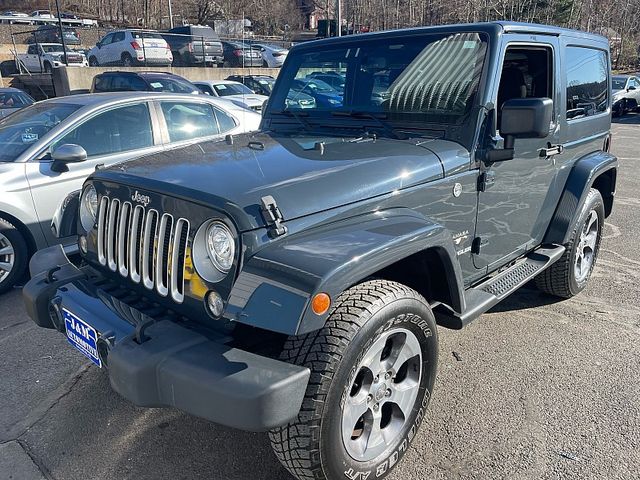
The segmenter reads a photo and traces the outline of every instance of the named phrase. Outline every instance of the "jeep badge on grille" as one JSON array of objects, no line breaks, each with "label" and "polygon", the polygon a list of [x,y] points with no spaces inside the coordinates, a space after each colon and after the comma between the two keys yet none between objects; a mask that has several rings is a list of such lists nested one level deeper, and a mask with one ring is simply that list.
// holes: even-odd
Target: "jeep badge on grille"
[{"label": "jeep badge on grille", "polygon": [[150,202],[150,197],[145,195],[140,194],[137,190],[136,190],[134,194],[132,195],[131,199],[134,203],[135,202],[142,204],[145,208]]}]

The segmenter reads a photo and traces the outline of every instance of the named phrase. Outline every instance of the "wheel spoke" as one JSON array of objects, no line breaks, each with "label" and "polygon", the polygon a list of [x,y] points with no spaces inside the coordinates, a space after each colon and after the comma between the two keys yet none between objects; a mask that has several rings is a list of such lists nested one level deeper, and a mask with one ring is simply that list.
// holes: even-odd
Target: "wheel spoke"
[{"label": "wheel spoke", "polygon": [[589,215],[586,224],[585,233],[587,233],[591,232],[592,228],[597,220],[598,218],[596,212],[592,210]]},{"label": "wheel spoke", "polygon": [[413,408],[418,391],[418,384],[414,384],[406,388],[403,388],[398,385],[393,387],[393,393],[389,401],[396,404],[400,409],[405,418],[408,418]]},{"label": "wheel spoke", "polygon": [[7,255],[12,255],[14,254],[14,250],[12,246],[10,245],[6,245],[8,246],[2,247],[0,249],[0,256]]},{"label": "wheel spoke", "polygon": [[597,231],[594,231],[586,235],[584,240],[583,245],[591,249],[591,251],[595,251],[595,249],[597,238]]},{"label": "wheel spoke", "polygon": [[415,336],[408,336],[403,339],[402,345],[392,351],[392,357],[390,357],[391,370],[395,373],[397,373],[404,363],[421,353],[420,346]]},{"label": "wheel spoke", "polygon": [[0,262],[0,271],[9,272],[12,270],[13,264],[11,263],[4,262]]},{"label": "wheel spoke", "polygon": [[380,452],[386,448],[387,444],[387,440],[384,435],[381,426],[382,415],[380,411],[373,415],[373,421],[370,427],[364,451],[369,455],[377,456]]},{"label": "wheel spoke", "polygon": [[367,402],[366,395],[363,400],[355,402],[353,398],[346,399],[348,400],[344,407],[343,420],[343,428],[345,432],[353,432],[353,431],[361,417],[366,413],[369,408]]}]

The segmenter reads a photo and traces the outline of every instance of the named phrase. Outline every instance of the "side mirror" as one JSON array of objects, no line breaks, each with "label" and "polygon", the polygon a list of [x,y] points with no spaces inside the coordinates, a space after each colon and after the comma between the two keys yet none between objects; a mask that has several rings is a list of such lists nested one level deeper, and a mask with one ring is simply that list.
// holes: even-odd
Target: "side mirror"
[{"label": "side mirror", "polygon": [[102,46],[102,43],[101,42],[97,42],[99,43],[96,43],[96,46],[99,50]]},{"label": "side mirror", "polygon": [[631,91],[636,90],[636,87],[634,86],[629,86],[627,90],[627,91]]},{"label": "side mirror", "polygon": [[63,172],[68,171],[67,163],[78,163],[86,161],[88,157],[86,150],[81,146],[74,144],[64,144],[59,147],[51,154],[51,158],[53,159],[52,170],[58,172]]},{"label": "side mirror", "polygon": [[553,112],[553,101],[548,98],[531,98],[521,99],[506,100],[501,110],[500,133],[504,140],[504,148],[500,150],[490,150],[487,155],[487,161],[492,162],[514,159],[514,146],[516,138],[544,138],[548,136]]}]

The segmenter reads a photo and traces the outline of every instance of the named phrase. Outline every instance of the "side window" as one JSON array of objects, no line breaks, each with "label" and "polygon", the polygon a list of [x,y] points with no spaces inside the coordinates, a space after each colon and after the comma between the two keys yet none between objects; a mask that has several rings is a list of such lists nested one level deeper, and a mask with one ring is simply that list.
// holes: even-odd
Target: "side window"
[{"label": "side window", "polygon": [[124,40],[125,38],[125,32],[116,32],[113,37],[112,43],[120,42]]},{"label": "side window", "polygon": [[594,115],[606,111],[608,107],[608,61],[606,52],[590,48],[578,47],[567,47],[566,52],[567,116],[568,120]]},{"label": "side window", "polygon": [[102,46],[105,46],[110,44],[111,43],[112,43],[113,38],[113,34],[109,34],[103,38],[100,42]]},{"label": "side window", "polygon": [[36,45],[30,45],[28,48],[27,54],[29,54],[33,55],[37,54]]},{"label": "side window", "polygon": [[116,75],[112,77],[112,82],[111,86],[110,91],[144,91],[148,90],[147,84],[140,78],[134,75]]},{"label": "side window", "polygon": [[214,108],[216,117],[219,123],[220,133],[225,133],[235,128],[236,124],[235,120],[230,115],[223,111],[217,108]]},{"label": "side window", "polygon": [[630,87],[638,88],[638,82],[637,78],[633,77],[630,79],[629,86]]},{"label": "side window", "polygon": [[76,144],[81,146],[86,150],[89,157],[111,154],[145,148],[153,145],[153,133],[148,105],[145,103],[115,108],[99,114],[89,119],[56,142],[52,149],[59,145],[68,144]]},{"label": "side window", "polygon": [[498,104],[500,108],[508,100],[516,98],[553,98],[553,56],[551,48],[545,47],[508,47],[505,53],[498,95]]},{"label": "side window", "polygon": [[167,125],[170,142],[175,142],[206,137],[216,135],[220,133],[212,107],[208,104],[198,103],[176,102],[161,102],[161,108]]},{"label": "side window", "polygon": [[196,84],[197,86],[202,92],[207,93],[212,96],[216,96],[216,95],[210,85],[206,84],[202,83],[204,84]]},{"label": "side window", "polygon": [[111,81],[111,75],[98,75],[94,77],[94,92],[105,92],[110,91]]}]

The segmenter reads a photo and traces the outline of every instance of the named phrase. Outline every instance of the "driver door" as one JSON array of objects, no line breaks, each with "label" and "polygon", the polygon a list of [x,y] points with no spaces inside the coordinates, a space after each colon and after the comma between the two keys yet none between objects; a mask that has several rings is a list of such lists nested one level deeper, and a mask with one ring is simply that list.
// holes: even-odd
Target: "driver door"
[{"label": "driver door", "polygon": [[[84,181],[95,169],[98,164],[108,166],[115,163],[153,152],[161,148],[157,129],[152,126],[158,122],[152,120],[149,104],[144,102],[113,108],[99,113],[72,127],[51,143],[40,159],[26,163],[26,174],[38,218],[45,237],[50,244],[59,242],[51,233],[50,224],[55,212],[67,195],[82,188]],[[79,163],[68,163],[61,168],[52,161],[51,154],[57,147],[64,144],[76,144],[81,146],[87,151],[87,160]]]},{"label": "driver door", "polygon": [[557,124],[560,111],[554,77],[559,68],[557,55],[558,43],[556,38],[545,39],[544,43],[536,42],[524,35],[518,40],[510,35],[510,42],[503,51],[503,62],[501,80],[495,96],[499,131],[500,109],[504,101],[516,98],[551,98],[554,102],[554,113],[547,138],[515,139],[515,155],[513,159],[484,165],[480,180],[476,234],[472,251],[475,267],[486,268],[490,271],[529,251],[541,242],[555,208],[554,184],[557,172],[555,156],[544,156],[541,151],[549,145],[557,145],[559,141]]}]

